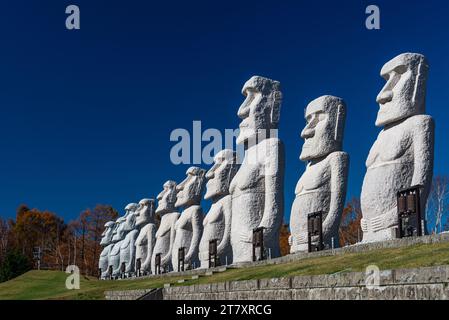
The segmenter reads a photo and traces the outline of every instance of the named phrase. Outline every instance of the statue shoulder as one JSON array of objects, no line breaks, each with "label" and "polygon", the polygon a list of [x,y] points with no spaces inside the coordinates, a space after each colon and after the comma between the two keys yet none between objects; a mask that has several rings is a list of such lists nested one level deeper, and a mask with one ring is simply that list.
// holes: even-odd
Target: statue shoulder
[{"label": "statue shoulder", "polygon": [[193,216],[196,215],[201,215],[202,213],[202,209],[201,205],[192,205],[192,206],[188,208],[188,213]]},{"label": "statue shoulder", "polygon": [[407,119],[409,128],[414,131],[421,132],[430,130],[433,131],[435,126],[435,123],[433,118],[429,115],[416,115]]},{"label": "statue shoulder", "polygon": [[347,152],[341,151],[335,151],[337,152],[333,152],[329,155],[329,159],[330,161],[335,163],[336,162],[341,163],[346,165],[349,164],[349,155]]},{"label": "statue shoulder", "polygon": [[279,152],[283,152],[284,148],[284,143],[278,138],[269,138],[265,140],[266,147],[270,149],[268,150],[278,150]]}]

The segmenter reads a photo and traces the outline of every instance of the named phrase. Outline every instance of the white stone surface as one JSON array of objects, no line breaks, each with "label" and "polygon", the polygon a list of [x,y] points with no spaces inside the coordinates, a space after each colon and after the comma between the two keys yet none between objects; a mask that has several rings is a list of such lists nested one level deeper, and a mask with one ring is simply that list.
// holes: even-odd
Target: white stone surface
[{"label": "white stone surface", "polygon": [[154,199],[142,199],[139,203],[139,208],[136,213],[136,227],[140,230],[137,238],[135,243],[136,249],[136,269],[138,260],[139,258],[141,263],[140,270],[143,275],[144,274],[151,273],[151,259],[153,251],[154,246],[156,241],[156,235],[157,227],[155,223],[155,203]]},{"label": "white stone surface", "polygon": [[[305,114],[306,126],[300,136],[305,140],[299,160],[307,162],[306,170],[298,181],[295,191],[296,196],[292,206],[290,221],[291,235],[288,242],[291,246],[290,252],[294,253],[308,250],[308,215],[312,213],[323,212],[323,239],[325,246],[331,248],[333,238],[336,247],[339,241],[338,232],[346,195],[349,160],[348,154],[342,151],[342,145],[345,122],[346,106],[342,99],[334,96],[322,96],[313,101],[307,106]],[[312,239],[316,245],[318,239]]]},{"label": "white stone surface", "polygon": [[199,256],[201,268],[209,268],[209,242],[213,240],[217,240],[217,255],[221,264],[227,263],[232,264],[232,251],[230,242],[231,226],[231,209],[232,211],[231,197],[229,194],[229,186],[238,168],[235,151],[226,149],[219,152],[214,158],[214,165],[206,174],[207,181],[205,199],[213,201],[210,209],[203,221],[203,233],[199,247]]},{"label": "white stone surface", "polygon": [[177,185],[177,199],[175,207],[184,209],[175,226],[175,239],[172,251],[172,264],[174,272],[178,272],[178,249],[184,247],[185,249],[185,270],[191,269],[192,265],[199,266],[198,251],[199,253],[199,243],[202,235],[203,227],[203,213],[200,205],[202,194],[206,180],[205,176],[206,170],[196,167],[190,167],[186,173],[187,177],[184,181]]},{"label": "white stone surface", "polygon": [[173,269],[171,262],[173,244],[175,239],[175,225],[180,215],[175,206],[177,190],[176,189],[176,182],[169,180],[164,184],[162,192],[157,196],[158,206],[156,212],[160,217],[160,224],[156,234],[156,242],[153,250],[151,262],[151,268],[153,275],[155,272],[155,258],[157,254],[161,253],[161,272],[167,272]]},{"label": "white stone surface", "polygon": [[[126,236],[130,229],[127,225],[127,217],[132,214],[133,214],[133,210],[137,209],[137,204],[132,203],[125,206],[125,214],[123,217],[119,217],[116,221],[116,224],[113,233],[112,241],[114,244],[110,251],[109,260],[109,265],[112,266],[112,276],[117,278],[120,274],[121,258],[121,247]],[[128,222],[128,223],[132,223],[132,220]]]},{"label": "white stone surface", "polygon": [[377,101],[380,106],[376,121],[376,126],[383,127],[371,149],[366,162],[367,171],[364,180],[361,195],[361,204],[363,216],[361,223],[363,234],[363,242],[371,242],[387,240],[395,237],[395,231],[398,225],[396,192],[415,185],[423,185],[421,201],[424,214],[424,208],[429,191],[433,173],[434,139],[434,122],[432,118],[425,114],[426,83],[428,74],[428,64],[426,59],[422,54],[406,53],[398,56],[385,64],[381,71],[381,75],[387,82],[377,97]]},{"label": "white stone surface", "polygon": [[104,279],[106,278],[108,274],[109,260],[109,255],[111,250],[113,246],[112,239],[113,233],[115,226],[115,221],[109,221],[105,224],[105,228],[101,239],[100,244],[103,248],[103,249],[100,255],[99,262],[99,269],[101,269],[100,279]]},{"label": "white stone surface", "polygon": [[123,225],[123,231],[126,235],[121,244],[120,249],[120,265],[125,264],[125,274],[130,274],[134,272],[135,262],[135,242],[140,231],[136,227],[136,213],[139,208],[138,204],[133,204],[128,205],[131,207],[127,211]]},{"label": "white stone surface", "polygon": [[125,236],[124,232],[122,231],[123,227],[122,226],[126,219],[123,217],[119,217],[116,221],[112,239],[112,247],[109,254],[108,262],[112,269],[112,276],[116,277],[120,275],[120,249],[122,241]]},{"label": "white stone surface", "polygon": [[231,241],[234,263],[252,261],[252,240],[253,228],[264,227],[264,246],[271,251],[271,256],[276,257],[280,255],[279,244],[279,234],[284,212],[284,150],[282,142],[277,138],[277,134],[282,96],[279,82],[258,76],[254,76],[243,85],[242,94],[247,97],[238,110],[238,115],[241,119],[239,136],[236,143],[245,145],[245,155],[241,166],[231,183],[230,188],[232,203]]}]

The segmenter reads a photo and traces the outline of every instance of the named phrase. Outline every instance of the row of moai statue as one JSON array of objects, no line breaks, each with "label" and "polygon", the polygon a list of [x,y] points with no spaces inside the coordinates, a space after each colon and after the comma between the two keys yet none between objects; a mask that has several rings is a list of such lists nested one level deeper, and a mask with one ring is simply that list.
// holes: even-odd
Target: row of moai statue
[{"label": "row of moai statue", "polygon": [[[282,96],[279,82],[256,76],[245,83],[242,92],[246,99],[237,111],[241,121],[237,144],[244,145],[245,153],[241,164],[237,161],[235,151],[224,150],[215,155],[213,167],[208,171],[197,167],[188,168],[186,180],[179,184],[168,180],[158,196],[157,209],[154,200],[148,199],[127,206],[125,215],[114,222],[107,222],[101,243],[104,247],[99,264],[103,277],[116,277],[121,274],[158,273],[184,270],[195,267],[206,268],[220,264],[243,263],[263,258],[268,248],[270,257],[280,256],[279,235],[284,213],[284,147],[276,133],[279,123]],[[397,208],[405,212],[408,203],[398,201],[399,193],[405,190],[417,190],[418,199],[413,210],[423,211],[429,191],[433,172],[434,120],[425,113],[425,102],[428,65],[426,58],[422,54],[406,53],[398,56],[385,64],[380,73],[387,82],[377,97],[380,107],[375,125],[382,129],[370,151],[366,163],[367,169],[361,193],[363,243],[396,239],[402,220]],[[339,241],[338,232],[345,200],[350,156],[342,148],[347,106],[341,98],[327,95],[310,102],[305,111],[306,126],[300,134],[305,141],[299,158],[306,163],[306,169],[297,184],[290,217],[291,235],[289,239],[291,253],[337,247]],[[204,198],[213,201],[209,212],[204,216],[200,205],[204,187],[206,191]],[[421,234],[425,233],[425,225],[417,221]],[[155,214],[160,216],[159,228],[155,222]]]}]

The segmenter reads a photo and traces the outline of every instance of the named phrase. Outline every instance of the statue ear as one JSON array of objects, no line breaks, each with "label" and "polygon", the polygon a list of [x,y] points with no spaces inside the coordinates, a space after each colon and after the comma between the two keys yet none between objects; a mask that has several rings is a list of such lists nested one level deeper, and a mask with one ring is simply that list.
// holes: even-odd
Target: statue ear
[{"label": "statue ear", "polygon": [[229,166],[228,166],[229,168],[227,180],[227,189],[229,189],[230,185],[232,180],[235,175],[236,171],[236,164],[231,162]]},{"label": "statue ear", "polygon": [[273,126],[273,127],[277,127],[280,119],[280,110],[282,99],[282,95],[281,91],[275,91],[271,94],[272,96],[272,106],[270,119]]},{"label": "statue ear", "polygon": [[428,71],[428,66],[423,58],[421,58],[419,63],[417,67],[417,71],[416,75],[415,84],[412,100],[412,104],[417,107],[419,112],[424,113],[425,111],[425,99],[426,83]]},{"label": "statue ear", "polygon": [[336,119],[335,131],[334,136],[335,141],[342,143],[343,139],[345,122],[345,107],[343,104],[339,104],[337,108]]},{"label": "statue ear", "polygon": [[169,202],[169,203],[174,204],[176,201],[176,185],[171,191],[170,189],[170,194],[168,198]]},{"label": "statue ear", "polygon": [[204,183],[205,176],[206,172],[205,170],[201,170],[198,174],[197,176],[196,193],[197,196],[201,195]]}]

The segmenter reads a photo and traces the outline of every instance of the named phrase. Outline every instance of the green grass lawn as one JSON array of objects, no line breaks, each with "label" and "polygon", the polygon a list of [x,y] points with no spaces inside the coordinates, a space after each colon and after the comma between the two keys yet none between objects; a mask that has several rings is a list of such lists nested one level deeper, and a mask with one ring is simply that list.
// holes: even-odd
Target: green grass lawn
[{"label": "green grass lawn", "polygon": [[[356,253],[306,259],[289,263],[238,269],[228,269],[227,271],[209,276],[203,276],[195,280],[188,280],[181,285],[188,285],[200,283],[220,282],[234,280],[245,280],[287,276],[329,274],[337,272],[362,271],[370,264],[375,264],[381,269],[411,268],[444,265],[449,265],[449,243],[439,243],[437,244],[421,244],[408,247],[376,250],[369,251],[362,253]],[[80,290],[67,290],[64,285],[68,275],[63,272],[53,271],[38,271],[34,270],[14,279],[0,284],[0,299],[104,299],[104,290],[120,290],[143,289],[162,287],[164,283],[174,283],[183,278],[178,276],[127,281],[100,281],[91,277],[81,277]]]}]

